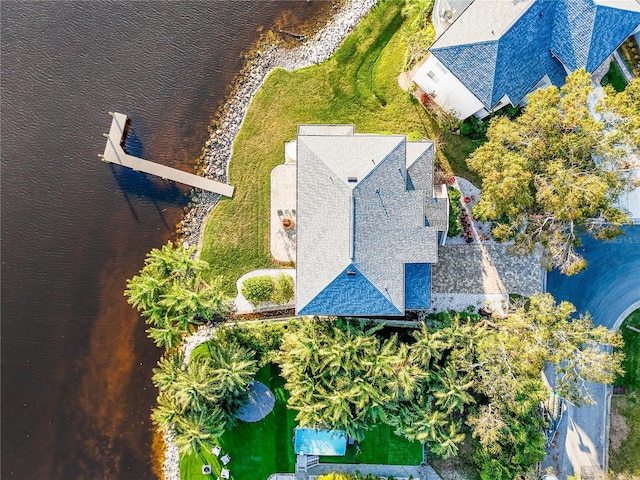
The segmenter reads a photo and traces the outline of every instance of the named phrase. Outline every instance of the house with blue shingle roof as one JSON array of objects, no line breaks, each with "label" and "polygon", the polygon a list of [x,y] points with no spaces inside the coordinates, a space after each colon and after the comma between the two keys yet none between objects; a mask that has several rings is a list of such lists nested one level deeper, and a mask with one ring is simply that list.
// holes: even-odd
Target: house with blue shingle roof
[{"label": "house with blue shingle roof", "polygon": [[356,134],[353,125],[300,125],[296,139],[297,157],[297,209],[296,312],[301,315],[371,316],[401,316],[408,310],[422,310],[430,307],[431,264],[437,262],[438,244],[445,242],[448,225],[448,199],[445,185],[434,185],[433,166],[435,149],[432,141],[408,142],[405,135],[378,135]]},{"label": "house with blue shingle roof", "polygon": [[627,37],[640,30],[640,0],[437,0],[433,14],[438,36],[429,50],[430,55],[414,77],[414,81],[444,109],[461,119],[474,115],[482,118],[491,112],[510,104],[514,106],[525,103],[527,95],[534,90],[552,85],[562,86],[568,74],[582,67],[591,73],[602,66]]}]

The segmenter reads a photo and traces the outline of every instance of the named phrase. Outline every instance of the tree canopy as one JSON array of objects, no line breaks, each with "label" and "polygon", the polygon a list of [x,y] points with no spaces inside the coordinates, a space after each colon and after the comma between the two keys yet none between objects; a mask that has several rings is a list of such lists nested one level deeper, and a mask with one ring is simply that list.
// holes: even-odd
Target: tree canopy
[{"label": "tree canopy", "polygon": [[542,244],[546,266],[559,268],[564,274],[575,274],[586,267],[586,262],[576,249],[580,244],[580,233],[586,230],[599,239],[611,239],[622,233],[620,226],[628,221],[628,215],[615,206],[616,199],[631,182],[630,173],[633,161],[629,153],[634,150],[638,151],[640,103],[640,80],[634,80],[625,91],[617,94],[611,89],[605,89],[603,97],[597,98],[589,76],[583,69],[571,74],[561,89],[554,87],[538,90],[531,94],[522,115],[511,120],[502,116],[493,117],[487,132],[488,141],[473,152],[468,161],[469,167],[481,176],[483,183],[483,193],[473,212],[479,219],[496,221],[492,232],[499,241],[514,240],[516,250],[522,253],[531,253],[537,244]]},{"label": "tree canopy", "polygon": [[607,347],[620,345],[620,336],[602,327],[594,327],[589,316],[572,317],[575,308],[567,302],[557,304],[549,294],[531,297],[527,305],[505,319],[480,320],[479,315],[439,313],[402,342],[396,335],[387,335],[380,327],[344,320],[307,320],[291,324],[283,339],[278,360],[290,394],[289,406],[299,412],[296,418],[302,426],[343,429],[359,441],[375,422],[384,422],[393,427],[396,434],[424,443],[434,454],[445,457],[456,454],[467,431],[477,446],[474,458],[484,478],[511,479],[539,461],[545,455],[539,404],[551,394],[541,376],[546,363],[554,365],[557,371],[555,391],[578,405],[592,401],[585,387],[586,382],[611,382],[620,371],[621,357]]},{"label": "tree canopy", "polygon": [[129,303],[135,306],[146,318],[146,322],[152,326],[147,331],[156,344],[168,349],[178,346],[182,335],[190,331],[193,326],[211,320],[217,314],[221,315],[230,308],[228,303],[222,296],[218,281],[207,283],[203,278],[203,273],[207,267],[206,263],[195,258],[193,249],[187,249],[181,244],[174,245],[170,241],[160,249],[154,249],[147,255],[144,266],[139,274],[128,280],[125,295]]}]

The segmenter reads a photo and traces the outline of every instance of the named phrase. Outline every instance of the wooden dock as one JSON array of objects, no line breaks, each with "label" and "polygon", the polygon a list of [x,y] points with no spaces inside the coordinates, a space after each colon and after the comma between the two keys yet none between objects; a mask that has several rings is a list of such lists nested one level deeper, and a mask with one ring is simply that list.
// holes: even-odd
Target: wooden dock
[{"label": "wooden dock", "polygon": [[122,144],[122,140],[127,119],[126,115],[118,113],[109,112],[113,117],[111,126],[107,139],[105,150],[102,156],[103,161],[124,166],[132,169],[191,186],[200,189],[220,194],[228,197],[232,197],[234,190],[233,186],[152,162],[125,153]]}]

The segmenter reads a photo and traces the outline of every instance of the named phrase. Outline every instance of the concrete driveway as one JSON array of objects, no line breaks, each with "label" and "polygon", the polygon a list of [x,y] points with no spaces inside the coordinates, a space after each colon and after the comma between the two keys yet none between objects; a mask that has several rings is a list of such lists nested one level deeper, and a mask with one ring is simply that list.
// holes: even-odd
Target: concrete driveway
[{"label": "concrete driveway", "polygon": [[606,326],[611,329],[619,328],[621,321],[633,310],[633,306],[640,306],[640,225],[625,227],[625,234],[612,242],[598,242],[589,237],[583,237],[584,246],[581,250],[588,262],[587,270],[573,276],[563,275],[554,270],[548,274],[547,289],[558,301],[567,300],[575,305],[578,313],[591,313],[595,324]]}]

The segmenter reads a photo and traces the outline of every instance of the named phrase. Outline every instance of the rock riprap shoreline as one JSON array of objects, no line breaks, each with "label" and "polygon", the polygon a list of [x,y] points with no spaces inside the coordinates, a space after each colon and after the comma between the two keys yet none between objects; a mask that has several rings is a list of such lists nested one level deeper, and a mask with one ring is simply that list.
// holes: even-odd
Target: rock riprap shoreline
[{"label": "rock riprap shoreline", "polygon": [[[229,162],[231,158],[233,142],[240,129],[253,95],[259,90],[268,74],[274,69],[278,67],[291,71],[318,63],[328,59],[364,15],[376,4],[378,0],[346,0],[343,5],[332,17],[326,26],[294,48],[287,48],[276,45],[263,46],[262,51],[253,58],[236,80],[235,88],[215,122],[216,128],[212,129],[211,134],[205,145],[201,160],[204,176],[222,182],[227,182]],[[197,245],[199,252],[205,223],[208,216],[221,196],[207,192],[199,192],[192,197],[191,206],[181,223],[182,239],[185,246]],[[180,480],[179,454],[172,432],[167,432],[164,436],[166,446],[163,472],[165,480]],[[187,339],[184,348],[186,362],[196,346],[212,338],[215,329],[205,326]]]},{"label": "rock riprap shoreline", "polygon": [[[235,89],[226,103],[222,108],[205,146],[201,159],[204,177],[227,183],[229,162],[231,158],[233,142],[240,128],[254,94],[259,90],[268,74],[274,69],[278,67],[291,71],[322,62],[331,56],[346,36],[366,13],[376,4],[378,0],[346,0],[341,8],[334,13],[328,24],[294,48],[288,48],[277,45],[263,46],[235,81]],[[191,207],[181,222],[182,240],[186,246],[197,245],[200,251],[202,234],[207,217],[221,196],[207,192],[199,192],[192,197]],[[235,186],[241,190],[242,185]]]}]

